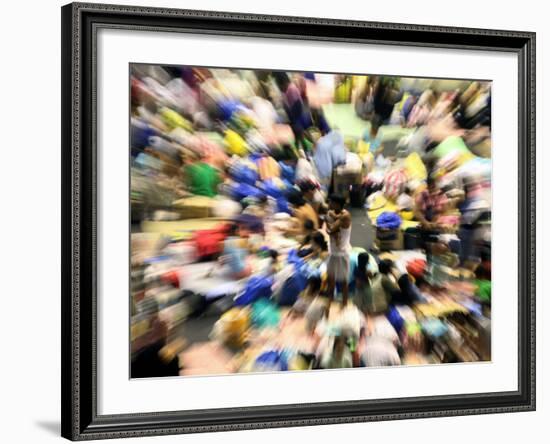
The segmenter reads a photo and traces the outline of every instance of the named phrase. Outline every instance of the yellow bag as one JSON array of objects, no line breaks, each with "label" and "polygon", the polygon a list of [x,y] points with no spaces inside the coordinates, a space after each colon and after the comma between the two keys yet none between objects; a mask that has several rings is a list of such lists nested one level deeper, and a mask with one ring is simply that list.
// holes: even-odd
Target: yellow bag
[{"label": "yellow bag", "polygon": [[237,347],[241,347],[247,339],[247,336],[250,324],[250,311],[246,308],[242,309],[236,307],[229,310],[220,317],[220,320],[223,326],[223,335],[226,343]]},{"label": "yellow bag", "polygon": [[357,145],[357,154],[359,154],[361,156],[368,154],[370,149],[370,143],[360,139]]},{"label": "yellow bag", "polygon": [[280,175],[280,168],[277,162],[271,157],[262,157],[258,162],[258,168],[261,179],[264,180],[279,177]]},{"label": "yellow bag", "polygon": [[360,155],[363,162],[364,167],[366,175],[372,171],[375,162],[373,153],[369,152],[365,153],[367,154],[361,155]]},{"label": "yellow bag", "polygon": [[425,166],[423,162],[418,153],[414,152],[406,157],[404,166],[409,180],[413,179],[414,180],[423,181],[427,179],[427,171]]},{"label": "yellow bag", "polygon": [[178,128],[178,127],[191,132],[193,131],[193,127],[191,123],[177,112],[167,107],[163,107],[160,111],[160,114],[165,124],[171,129]]},{"label": "yellow bag", "polygon": [[247,145],[244,139],[236,132],[228,128],[225,133],[224,142],[226,146],[227,152],[230,154],[234,154],[240,156],[245,156],[248,152]]}]

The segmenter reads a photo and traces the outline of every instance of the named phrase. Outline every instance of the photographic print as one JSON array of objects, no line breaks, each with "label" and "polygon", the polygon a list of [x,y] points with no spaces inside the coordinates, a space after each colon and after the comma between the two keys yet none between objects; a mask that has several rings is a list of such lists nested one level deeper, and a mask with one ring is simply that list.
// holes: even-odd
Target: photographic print
[{"label": "photographic print", "polygon": [[130,176],[130,378],[195,376],[376,367],[451,364],[491,361],[491,80],[404,77],[397,75],[328,73],[131,63],[129,68]]},{"label": "photographic print", "polygon": [[62,190],[62,323],[62,436],[72,440],[98,439],[531,411],[536,407],[535,311],[536,189],[535,32],[220,12],[75,3],[62,7]]}]

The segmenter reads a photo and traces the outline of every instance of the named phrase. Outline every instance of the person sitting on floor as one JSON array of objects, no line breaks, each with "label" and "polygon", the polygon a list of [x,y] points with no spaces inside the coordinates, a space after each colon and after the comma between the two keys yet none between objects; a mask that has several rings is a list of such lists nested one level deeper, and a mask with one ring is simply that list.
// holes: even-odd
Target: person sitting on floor
[{"label": "person sitting on floor", "polygon": [[324,234],[320,231],[316,231],[311,237],[311,243],[310,241],[311,251],[304,256],[302,256],[305,261],[317,261],[321,262],[325,260],[328,255],[328,246]]},{"label": "person sitting on floor", "polygon": [[288,201],[292,208],[292,216],[295,218],[293,226],[289,229],[288,234],[293,235],[305,235],[306,234],[305,224],[308,220],[312,222],[314,230],[319,229],[318,215],[310,204],[306,202],[300,191],[296,190],[292,190],[288,197]]},{"label": "person sitting on floor", "polygon": [[319,186],[312,181],[308,180],[302,180],[298,185],[301,191],[306,202],[309,203],[318,214],[325,211],[322,211],[327,209],[325,201],[322,194],[319,189]]},{"label": "person sitting on floor", "polygon": [[431,243],[437,242],[437,236],[443,232],[443,227],[437,221],[439,217],[443,215],[447,208],[448,203],[445,193],[442,192],[437,182],[430,174],[427,179],[427,189],[417,193],[415,199],[414,212],[415,220],[420,222],[418,229],[422,248],[429,252]]},{"label": "person sitting on floor", "polygon": [[413,303],[425,300],[424,296],[412,281],[405,267],[399,262],[394,262],[386,259],[381,261],[379,265],[379,270],[382,275],[382,286],[386,293],[387,299],[391,305],[409,305]]},{"label": "person sitting on floor", "polygon": [[373,304],[373,295],[370,280],[372,276],[372,272],[369,268],[369,254],[365,252],[359,254],[358,257],[357,265],[354,271],[355,290],[354,295],[354,302],[358,309],[366,315],[370,311],[369,309]]},{"label": "person sitting on floor", "polygon": [[307,312],[309,315],[309,321],[314,327],[318,321],[322,318],[324,311],[321,304],[317,304],[313,307],[310,306],[319,295],[321,290],[322,282],[321,278],[318,276],[313,276],[308,279],[307,287],[300,294],[297,300],[293,306],[289,314],[292,316],[304,316]]},{"label": "person sitting on floor", "polygon": [[353,367],[353,356],[349,348],[346,343],[346,337],[340,334],[333,338],[333,345],[331,349],[325,351],[322,355],[320,365],[324,369],[334,369],[349,368]]},{"label": "person sitting on floor", "polygon": [[221,174],[216,168],[205,162],[205,158],[202,154],[198,161],[186,165],[183,169],[183,173],[184,180],[190,190],[194,195],[198,195],[210,197],[215,197],[218,193],[218,186],[222,181]]},{"label": "person sitting on floor", "polygon": [[312,235],[316,232],[314,224],[311,220],[307,219],[304,223],[304,227],[303,228],[304,234],[301,239],[300,244],[300,249],[304,249],[305,248],[307,249],[311,247],[311,243]]},{"label": "person sitting on floor", "polygon": [[222,262],[229,266],[230,276],[233,279],[242,279],[251,275],[252,269],[247,257],[248,253],[246,242],[247,231],[242,229],[238,224],[232,224],[229,230],[228,237],[224,240],[223,251],[221,258]]}]

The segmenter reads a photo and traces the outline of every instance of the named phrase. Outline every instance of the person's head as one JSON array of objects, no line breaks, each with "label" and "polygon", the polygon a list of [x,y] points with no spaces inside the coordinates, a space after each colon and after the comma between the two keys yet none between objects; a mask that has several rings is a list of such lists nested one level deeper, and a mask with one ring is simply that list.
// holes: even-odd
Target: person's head
[{"label": "person's head", "polygon": [[366,270],[369,263],[369,254],[365,252],[358,254],[358,258],[357,267],[361,270]]},{"label": "person's head", "polygon": [[328,249],[327,243],[324,236],[320,231],[315,231],[317,232],[313,233],[311,241],[312,241],[312,245],[321,251],[327,251]]},{"label": "person's head", "polygon": [[344,209],[345,201],[344,197],[340,195],[336,194],[332,194],[329,198],[329,208],[337,213],[339,213]]},{"label": "person's head", "polygon": [[427,187],[429,192],[433,192],[437,191],[437,182],[433,175],[428,175],[427,180]]},{"label": "person's head", "polygon": [[229,225],[227,232],[228,236],[238,236],[239,230],[239,225],[235,223],[233,223]]},{"label": "person's head", "polygon": [[244,238],[248,238],[250,235],[250,230],[248,226],[244,223],[240,222],[235,222],[230,225],[228,231],[228,236],[234,236]]},{"label": "person's head", "polygon": [[238,236],[245,239],[250,237],[251,233],[250,227],[245,224],[239,224],[238,229]]},{"label": "person's head", "polygon": [[269,255],[273,263],[277,262],[279,255],[279,254],[276,250],[272,249],[269,250]]},{"label": "person's head", "polygon": [[274,71],[272,74],[276,84],[280,91],[284,93],[287,89],[290,83],[290,79],[286,72],[282,71]]},{"label": "person's head", "polygon": [[312,220],[308,219],[304,222],[303,227],[303,231],[304,233],[309,235],[310,234],[314,231],[314,224]]},{"label": "person's head", "polygon": [[298,208],[304,205],[305,205],[306,202],[301,192],[295,189],[294,189],[289,193],[288,197],[288,201],[293,207]]},{"label": "person's head", "polygon": [[378,265],[379,272],[386,275],[390,273],[394,265],[392,261],[388,259],[384,259],[383,261],[382,259]]},{"label": "person's head", "polygon": [[312,200],[315,192],[316,191],[316,187],[314,183],[308,180],[307,180],[300,182],[298,186],[299,186],[300,190],[305,198],[309,200]]},{"label": "person's head", "polygon": [[354,274],[358,278],[364,281],[366,281],[368,277],[367,271],[369,262],[369,254],[365,252],[364,253],[360,253],[358,256],[357,266]]}]

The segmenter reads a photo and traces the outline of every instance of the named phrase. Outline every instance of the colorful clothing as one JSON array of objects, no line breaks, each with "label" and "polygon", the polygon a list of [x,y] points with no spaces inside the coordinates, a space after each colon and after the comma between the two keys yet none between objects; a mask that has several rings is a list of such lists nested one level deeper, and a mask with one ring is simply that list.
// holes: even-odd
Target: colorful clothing
[{"label": "colorful clothing", "polygon": [[237,275],[241,273],[245,270],[247,265],[246,263],[247,251],[243,248],[239,246],[240,238],[236,237],[230,237],[225,240],[224,245],[224,250],[223,254],[226,256],[227,264],[230,269],[232,274]]},{"label": "colorful clothing", "polygon": [[315,231],[319,228],[318,220],[318,216],[314,209],[309,203],[305,203],[305,204],[299,207],[294,209],[294,213],[295,217],[299,219],[301,225],[301,229],[303,232],[305,221],[310,220],[313,224]]},{"label": "colorful clothing", "polygon": [[427,189],[419,193],[415,200],[416,208],[424,214],[426,220],[431,221],[435,221],[440,214],[444,211],[447,203],[447,199],[444,193],[440,192],[434,193],[430,193]]},{"label": "colorful clothing", "polygon": [[221,181],[217,170],[211,166],[203,162],[198,162],[193,164],[186,166],[184,172],[189,186],[192,193],[198,195],[213,197],[217,195],[217,187]]}]

